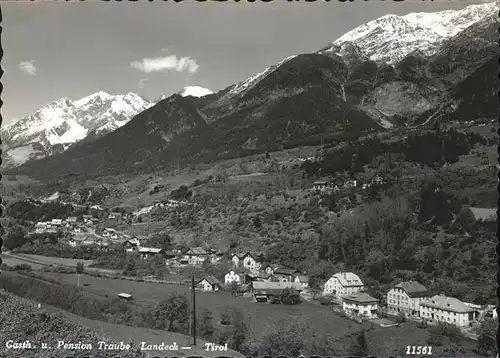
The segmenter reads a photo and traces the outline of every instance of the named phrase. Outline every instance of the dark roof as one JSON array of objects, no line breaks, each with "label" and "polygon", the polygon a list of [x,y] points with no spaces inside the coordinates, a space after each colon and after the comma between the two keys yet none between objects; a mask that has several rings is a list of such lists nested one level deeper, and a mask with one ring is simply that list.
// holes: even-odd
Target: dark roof
[{"label": "dark roof", "polygon": [[193,247],[195,248],[190,248],[186,253],[186,254],[199,255],[206,255],[207,253],[207,251],[201,247]]},{"label": "dark roof", "polygon": [[232,271],[236,273],[237,274],[250,274],[250,273],[247,269],[241,268],[233,268],[235,269],[231,269],[226,272],[226,274]]},{"label": "dark roof", "polygon": [[238,257],[242,259],[247,256],[251,256],[252,258],[257,259],[263,256],[263,253],[259,251],[248,251]]},{"label": "dark roof", "polygon": [[315,185],[327,185],[327,181],[316,181],[312,184]]},{"label": "dark roof", "polygon": [[459,313],[463,313],[474,312],[475,310],[465,304],[456,298],[452,297],[448,297],[443,295],[436,295],[420,303],[421,306],[426,306]]},{"label": "dark roof", "polygon": [[208,275],[201,279],[198,283],[203,282],[201,281],[205,280],[210,283],[208,284],[215,285],[221,285],[221,283],[217,278],[212,275]]},{"label": "dark roof", "polygon": [[427,290],[427,288],[418,282],[416,281],[405,281],[407,282],[402,282],[396,285],[395,288],[400,288],[404,290],[410,298],[411,297],[419,297],[430,296],[431,293]]},{"label": "dark roof", "polygon": [[[264,289],[254,290],[254,295],[265,295],[280,296],[284,294],[285,290],[286,289],[279,289],[267,288],[269,289]],[[300,293],[293,289],[291,289],[287,292],[291,295],[300,297]]]},{"label": "dark roof", "polygon": [[270,263],[263,263],[261,267],[263,268],[261,269],[265,269],[268,266],[272,268],[274,270],[278,269],[279,267],[278,265]]},{"label": "dark roof", "polygon": [[354,294],[343,296],[342,297],[343,300],[348,301],[362,303],[378,302],[379,300],[373,297],[366,293],[356,293],[358,294]]},{"label": "dark roof", "polygon": [[299,282],[303,283],[307,283],[309,281],[309,277],[305,275],[297,275],[296,278],[297,279],[298,277],[299,281]]}]

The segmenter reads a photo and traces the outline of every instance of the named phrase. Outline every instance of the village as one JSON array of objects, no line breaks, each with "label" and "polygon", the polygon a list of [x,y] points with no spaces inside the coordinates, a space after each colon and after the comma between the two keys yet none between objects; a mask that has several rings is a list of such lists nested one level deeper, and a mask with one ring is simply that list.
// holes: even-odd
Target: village
[{"label": "village", "polygon": [[[193,275],[196,290],[216,301],[224,297],[236,300],[237,305],[249,305],[258,311],[260,305],[270,304],[269,310],[300,311],[306,316],[312,310],[317,314],[326,311],[339,319],[362,325],[371,324],[385,330],[405,324],[414,325],[416,330],[445,324],[453,326],[467,339],[478,340],[477,329],[489,319],[497,319],[496,305],[456,297],[446,289],[430,289],[434,284],[427,279],[396,279],[383,287],[361,270],[351,269],[331,270],[319,280],[307,270],[298,270],[282,264],[281,259],[269,259],[268,252],[255,245],[222,246],[203,241],[193,244],[181,237],[175,242],[161,241],[171,229],[164,231],[158,226],[153,231],[138,233],[134,228],[151,226],[151,213],[157,212],[171,218],[200,204],[196,202],[178,201],[171,198],[130,210],[122,210],[118,207],[104,209],[98,205],[85,207],[62,201],[56,193],[41,202],[74,206],[72,212],[49,221],[29,222],[27,240],[38,250],[56,243],[57,250],[47,253],[33,251],[27,253],[55,256],[60,248],[68,248],[67,257],[72,257],[73,252],[85,252],[85,259],[91,263],[81,273],[87,274],[84,282],[99,291],[113,279],[141,281],[106,290],[108,294],[128,302],[136,300],[141,304],[153,304],[153,299],[139,294],[134,284],[163,286],[167,290],[187,289]],[[327,215],[335,217],[348,217],[356,214],[360,199],[393,184],[394,176],[372,171],[367,178],[345,176],[329,177],[317,177],[300,190],[305,194],[326,203]],[[471,217],[477,222],[490,222],[495,220],[496,210],[492,208],[469,207]],[[71,282],[77,258],[73,255],[72,274],[63,279]],[[22,259],[23,251],[13,250],[9,255]],[[102,283],[90,277],[100,271]],[[112,267],[107,263],[116,259],[121,267]],[[415,180],[402,176],[398,180]],[[342,201],[348,205],[336,205]],[[54,278],[49,273],[42,275]],[[156,235],[160,240],[152,240]],[[334,201],[333,208],[328,205]]]},{"label": "village", "polygon": [[[383,300],[372,297],[366,292],[369,286],[364,284],[358,275],[352,272],[337,272],[320,285],[322,291],[313,293],[306,273],[265,261],[264,253],[257,251],[238,252],[212,248],[194,247],[183,250],[179,247],[169,249],[143,246],[147,238],[128,234],[116,228],[129,221],[134,214],[119,212],[111,212],[101,219],[91,215],[82,215],[36,223],[32,234],[62,233],[61,242],[74,248],[83,246],[95,247],[99,250],[108,250],[110,246],[121,247],[125,253],[138,253],[142,260],[147,261],[155,259],[165,263],[165,267],[200,267],[206,264],[228,263],[233,267],[220,277],[209,275],[197,278],[197,288],[204,291],[212,292],[227,289],[243,294],[250,295],[255,303],[298,303],[304,299],[310,301],[319,299],[322,303],[332,305],[334,311],[341,312],[355,320],[369,320],[378,321],[380,325],[389,325],[394,322],[384,320],[383,317],[398,317],[430,324],[445,323],[453,325],[464,331],[476,326],[483,318],[496,318],[496,311],[493,305],[479,305],[461,301],[442,292],[431,292],[423,285],[417,281],[400,282],[384,295]],[[388,179],[376,173],[368,182],[361,184],[358,180],[340,177],[315,181],[309,191],[320,193],[333,192],[354,188],[365,190],[374,185],[384,185]],[[493,220],[496,214],[495,209],[470,208],[472,214],[476,220]],[[166,203],[157,203],[151,207],[161,206],[174,210],[189,203],[169,199]],[[149,208],[142,208],[135,215],[147,212]]]},{"label": "village", "polygon": [[[393,286],[385,295],[384,299],[377,299],[369,294],[370,285],[366,285],[355,272],[337,272],[320,285],[320,293],[310,287],[308,273],[299,271],[266,261],[264,253],[258,251],[236,252],[229,252],[219,249],[206,249],[202,247],[193,247],[183,251],[177,248],[166,250],[162,248],[146,247],[141,244],[142,240],[117,231],[113,227],[122,217],[122,213],[111,213],[101,225],[98,219],[89,215],[83,215],[80,220],[75,217],[69,217],[65,220],[55,219],[50,222],[36,224],[35,233],[45,233],[63,229],[67,238],[67,244],[74,247],[78,245],[94,245],[103,251],[110,245],[121,245],[125,253],[138,253],[143,261],[160,260],[169,268],[188,267],[201,267],[207,264],[215,264],[227,261],[232,267],[223,276],[205,275],[196,278],[196,289],[210,293],[229,289],[233,294],[250,297],[254,303],[287,304],[297,304],[304,300],[332,306],[332,311],[340,313],[358,322],[371,321],[383,327],[393,326],[403,319],[430,325],[444,323],[455,326],[471,338],[475,338],[471,330],[486,318],[497,318],[496,310],[493,305],[480,305],[462,301],[443,292],[432,292],[419,282],[413,281],[401,282]],[[325,190],[321,183],[314,183],[314,190]],[[119,297],[130,300],[133,296],[120,292]]]}]

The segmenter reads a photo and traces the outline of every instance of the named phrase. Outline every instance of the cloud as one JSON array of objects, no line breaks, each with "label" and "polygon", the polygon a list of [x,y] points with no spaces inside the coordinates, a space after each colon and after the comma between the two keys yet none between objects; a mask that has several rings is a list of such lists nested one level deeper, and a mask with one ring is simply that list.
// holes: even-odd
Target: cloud
[{"label": "cloud", "polygon": [[19,69],[24,73],[32,76],[36,75],[36,67],[34,64],[35,61],[33,60],[29,61],[23,61],[19,63]]},{"label": "cloud", "polygon": [[199,66],[195,60],[189,57],[185,57],[179,58],[174,55],[169,55],[169,56],[153,58],[145,58],[139,61],[134,61],[130,63],[131,67],[143,72],[147,73],[156,72],[165,72],[172,71],[183,72],[187,71],[191,75],[195,73],[199,68]]},{"label": "cloud", "polygon": [[141,90],[142,89],[145,87],[145,84],[147,80],[148,79],[142,78],[141,79],[140,78],[138,82],[138,86]]}]

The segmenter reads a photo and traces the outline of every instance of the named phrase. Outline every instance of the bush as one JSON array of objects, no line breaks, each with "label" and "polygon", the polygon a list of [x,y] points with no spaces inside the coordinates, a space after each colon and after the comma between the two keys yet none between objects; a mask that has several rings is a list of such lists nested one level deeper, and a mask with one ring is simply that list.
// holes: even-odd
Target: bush
[{"label": "bush", "polygon": [[220,324],[225,325],[230,325],[231,323],[231,311],[229,308],[225,308],[221,313],[220,311]]},{"label": "bush", "polygon": [[32,266],[28,264],[18,264],[13,267],[13,271],[32,271]]},{"label": "bush", "polygon": [[76,272],[80,274],[84,272],[84,263],[80,261],[78,263],[77,261],[76,268]]}]

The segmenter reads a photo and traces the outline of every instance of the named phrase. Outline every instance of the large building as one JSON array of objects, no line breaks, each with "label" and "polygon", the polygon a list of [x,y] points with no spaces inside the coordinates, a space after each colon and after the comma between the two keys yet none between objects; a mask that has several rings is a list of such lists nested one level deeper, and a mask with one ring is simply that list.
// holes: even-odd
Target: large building
[{"label": "large building", "polygon": [[362,291],[364,287],[364,285],[360,278],[356,274],[349,272],[339,272],[332,276],[325,284],[323,294],[326,295],[335,295],[338,297],[353,294]]},{"label": "large building", "polygon": [[394,286],[387,294],[387,308],[389,314],[398,314],[402,311],[406,317],[420,317],[420,303],[431,295],[426,287],[415,281],[408,281],[406,282],[402,282]]},{"label": "large building", "polygon": [[365,318],[376,318],[377,316],[378,304],[379,300],[373,297],[366,293],[356,293],[352,294],[346,295],[341,296],[343,308],[344,312],[349,316],[355,316]]},{"label": "large building", "polygon": [[430,324],[445,323],[453,325],[457,327],[463,327],[472,326],[472,323],[477,320],[478,312],[474,309],[468,306],[456,298],[450,297],[440,294],[427,299],[420,303],[420,315],[424,320]]}]

